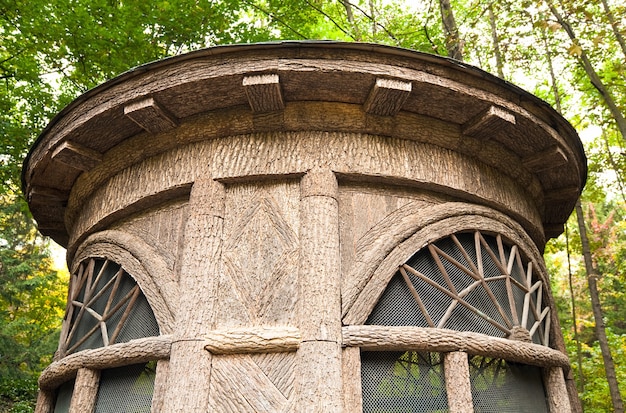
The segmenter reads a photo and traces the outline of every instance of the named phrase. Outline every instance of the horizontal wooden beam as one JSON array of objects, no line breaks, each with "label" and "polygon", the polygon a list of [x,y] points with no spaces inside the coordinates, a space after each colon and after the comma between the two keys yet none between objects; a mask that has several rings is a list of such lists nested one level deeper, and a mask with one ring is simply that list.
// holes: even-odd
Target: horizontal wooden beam
[{"label": "horizontal wooden beam", "polygon": [[53,161],[59,162],[74,169],[85,171],[91,170],[102,161],[102,154],[94,150],[70,141],[64,141],[53,151],[51,157]]},{"label": "horizontal wooden beam", "polygon": [[343,345],[359,347],[363,350],[378,351],[413,351],[450,352],[462,351],[470,354],[503,359],[514,362],[543,367],[569,367],[569,360],[567,355],[548,347],[536,344],[510,340],[472,332],[466,332],[443,329],[402,326],[354,325],[343,327]]},{"label": "horizontal wooden beam", "polygon": [[378,78],[371,90],[364,104],[364,110],[368,113],[384,116],[394,116],[400,111],[403,105],[411,93],[412,87],[411,82],[392,79]]},{"label": "horizontal wooden beam", "polygon": [[75,377],[79,369],[86,368],[97,370],[111,368],[169,358],[172,342],[171,336],[157,336],[138,339],[95,349],[87,350],[72,354],[50,364],[41,374],[39,380],[39,387],[43,390],[53,390],[63,383]]},{"label": "horizontal wooden beam", "polygon": [[247,76],[243,78],[243,84],[244,90],[251,108],[254,113],[261,113],[281,110],[284,109],[284,101],[280,85],[279,76],[276,74],[267,74],[263,75]]},{"label": "horizontal wooden beam", "polygon": [[212,331],[205,336],[206,340],[205,349],[215,354],[265,353],[280,352],[290,352],[295,351],[299,348],[301,341],[301,335],[299,329],[292,327],[284,326],[286,327],[253,327],[241,329],[219,330]]},{"label": "horizontal wooden beam", "polygon": [[558,167],[567,163],[567,157],[564,151],[555,145],[545,150],[527,157],[522,160],[522,162],[527,169],[533,173],[539,172]]},{"label": "horizontal wooden beam", "polygon": [[501,133],[503,129],[507,128],[516,124],[516,120],[514,114],[502,108],[495,106],[491,106],[467,122],[462,127],[462,133],[465,135],[485,139],[490,139],[491,136]]},{"label": "horizontal wooden beam", "polygon": [[170,130],[174,128],[178,125],[177,119],[151,97],[129,104],[124,107],[124,115],[126,116],[147,132],[154,134]]}]

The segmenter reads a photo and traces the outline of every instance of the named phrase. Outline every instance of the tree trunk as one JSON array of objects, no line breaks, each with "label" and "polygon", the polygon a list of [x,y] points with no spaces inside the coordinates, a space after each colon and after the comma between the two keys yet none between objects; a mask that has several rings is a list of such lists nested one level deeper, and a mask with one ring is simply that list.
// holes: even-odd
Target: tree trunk
[{"label": "tree trunk", "polygon": [[619,44],[621,48],[625,58],[626,58],[626,42],[620,31],[614,16],[607,1],[608,0],[601,0],[606,14],[616,39]]},{"label": "tree trunk", "polygon": [[[626,119],[607,88],[606,87],[595,70],[588,57],[584,49],[581,46],[579,58],[581,64],[592,84],[598,91],[608,107],[617,124],[619,130],[624,140],[626,141]],[[559,23],[564,29],[573,43],[580,46],[577,38],[571,26],[561,15],[553,5],[550,0],[548,0],[549,7],[552,13]]]},{"label": "tree trunk", "polygon": [[446,37],[446,47],[449,57],[459,60],[463,60],[463,49],[461,40],[459,36],[459,32],[456,23],[450,3],[450,0],[440,0],[440,7],[443,26]]},{"label": "tree trunk", "polygon": [[[573,287],[573,273],[571,265],[568,225],[566,222],[565,230],[568,270],[568,275],[570,298],[572,302],[571,307],[573,326],[573,332],[577,347],[578,382],[577,388],[580,395],[584,392],[585,384],[585,378],[583,373],[582,360],[582,351],[580,339],[578,333],[577,316],[575,295]],[[584,405],[580,405],[582,406],[584,411]]]},{"label": "tree trunk", "polygon": [[[578,395],[584,391],[585,380],[582,368],[582,356],[581,345],[578,333],[576,309],[576,303],[572,285],[572,273],[570,255],[568,227],[566,222],[565,228],[566,234],[566,243],[568,261],[569,279],[569,284],[570,290],[572,315],[574,332],[574,338],[577,344],[578,379],[578,385],[575,389],[569,380],[567,380],[568,393],[570,394],[570,401],[573,412],[579,413],[584,411],[584,407],[583,402]],[[549,69],[551,84],[557,110],[562,115],[561,99],[560,93],[552,59],[552,55],[545,29],[541,30],[542,39],[545,50],[545,54]],[[568,378],[571,377],[571,371],[567,373]]]},{"label": "tree trunk", "polygon": [[374,1],[370,0],[369,3],[371,19],[372,19],[372,36],[375,37],[377,33],[377,32],[376,11]]},{"label": "tree trunk", "polygon": [[619,413],[623,413],[624,409],[618,383],[617,381],[615,367],[607,339],[603,317],[603,313],[599,297],[597,286],[598,275],[596,270],[593,265],[591,252],[587,235],[581,202],[579,198],[576,205],[576,211],[585,265],[588,278],[588,283],[597,335],[603,358],[605,370],[611,396],[614,412]]},{"label": "tree trunk", "polygon": [[607,132],[604,128],[602,131],[602,137],[607,155],[607,156],[612,168],[615,172],[616,176],[616,180],[618,184],[621,196],[623,201],[626,202],[626,192],[625,190],[621,172],[618,164],[613,155],[611,151],[609,139],[607,136]]},{"label": "tree trunk", "polygon": [[354,40],[357,41],[361,41],[362,39],[361,33],[359,28],[355,21],[353,12],[352,5],[349,0],[342,0],[342,3],[346,11],[346,16],[349,23],[354,31]]},{"label": "tree trunk", "polygon": [[502,54],[500,48],[499,39],[497,31],[496,20],[495,15],[493,11],[493,4],[490,4],[488,8],[489,18],[494,49],[494,53],[496,61],[496,65],[498,76],[504,80],[503,63]]}]

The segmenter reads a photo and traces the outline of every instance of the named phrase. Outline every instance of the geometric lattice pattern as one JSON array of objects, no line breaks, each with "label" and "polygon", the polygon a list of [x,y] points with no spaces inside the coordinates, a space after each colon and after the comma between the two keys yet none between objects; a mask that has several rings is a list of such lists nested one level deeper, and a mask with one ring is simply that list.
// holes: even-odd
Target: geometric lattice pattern
[{"label": "geometric lattice pattern", "polygon": [[361,362],[363,409],[363,413],[374,412],[380,413],[405,412],[448,412],[448,405],[443,368],[443,357],[440,353],[417,352],[410,351],[402,352],[365,352],[361,352]]},{"label": "geometric lattice pattern", "polygon": [[501,359],[495,359],[479,356],[469,356],[469,366],[472,396],[475,412],[512,413],[524,412],[529,413],[535,413],[548,412],[547,402],[542,379],[541,368],[509,362]]},{"label": "geometric lattice pattern", "polygon": [[130,340],[159,334],[158,325],[149,304],[135,281],[124,271],[120,265],[108,260],[100,259],[91,259],[81,264],[77,273],[71,276],[69,300],[61,338],[61,354],[69,354],[77,351],[101,347]]},{"label": "geometric lattice pattern", "polygon": [[500,235],[493,236],[477,232],[471,233],[459,233],[432,243],[418,252],[405,264],[401,265],[366,322],[371,325],[405,325],[453,329],[459,331],[471,331],[493,336],[531,340],[538,344],[549,346],[550,308],[543,303],[543,282],[533,275],[532,262],[525,263],[516,245],[506,245]]}]

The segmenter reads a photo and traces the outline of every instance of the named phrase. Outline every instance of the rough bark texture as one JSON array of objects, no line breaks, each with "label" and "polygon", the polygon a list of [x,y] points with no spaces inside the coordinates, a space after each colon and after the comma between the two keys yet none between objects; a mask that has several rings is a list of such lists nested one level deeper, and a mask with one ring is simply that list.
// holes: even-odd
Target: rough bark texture
[{"label": "rough bark texture", "polygon": [[82,368],[77,372],[69,413],[90,413],[94,411],[100,378],[100,371]]},{"label": "rough bark texture", "polygon": [[298,373],[295,385],[295,409],[290,411],[312,413],[320,413],[340,411],[343,403],[342,382],[341,344],[325,341],[309,341],[302,343],[298,353]]},{"label": "rough bark texture", "polygon": [[362,408],[361,359],[360,348],[356,347],[345,347],[342,351],[342,372],[343,394],[343,411],[346,413],[362,413]]},{"label": "rough bark texture", "polygon": [[76,372],[81,368],[96,369],[114,368],[125,365],[143,363],[152,360],[164,359],[169,357],[172,341],[171,335],[145,338],[95,349],[82,351],[65,357],[49,365],[42,373],[39,379],[39,387],[43,390],[51,390],[76,376]]},{"label": "rough bark texture", "polygon": [[571,407],[570,398],[566,387],[562,367],[549,367],[543,369],[544,383],[548,401],[549,411],[552,413],[569,413],[572,411]]},{"label": "rough bark texture", "polygon": [[[426,142],[475,157],[486,164],[499,164],[501,173],[510,175],[526,189],[539,190],[570,186],[580,187],[584,170],[575,165],[584,159],[571,129],[563,120],[557,120],[531,97],[524,96],[524,108],[518,104],[520,92],[470,69],[442,61],[420,58],[407,52],[391,52],[381,47],[346,45],[326,47],[294,43],[277,46],[239,48],[241,54],[228,56],[231,49],[188,55],[183,62],[173,59],[141,72],[135,72],[80,99],[65,116],[50,127],[30,158],[25,173],[32,208],[37,218],[39,210],[47,217],[47,231],[70,239],[70,245],[81,240],[86,230],[92,231],[121,216],[160,201],[187,188],[198,174],[191,161],[182,152],[173,165],[188,165],[184,171],[157,167],[161,153],[202,141],[267,130],[295,131],[314,130],[363,132]],[[279,73],[281,87],[289,104],[275,115],[259,117],[249,110],[242,77],[260,73]],[[411,82],[412,90],[401,110],[394,118],[368,114],[363,108],[372,84],[372,75]],[[513,133],[507,130],[492,136],[490,144],[459,137],[457,128],[493,104],[515,114],[517,127]],[[151,97],[178,120],[179,126],[172,131],[153,134],[141,133],[142,129],[122,114],[125,105]],[[104,155],[102,162],[82,175],[50,159],[47,151],[56,149],[68,136],[75,142]],[[550,175],[540,174],[519,167],[519,160],[556,141],[564,149],[568,160],[567,166]],[[556,201],[547,204],[546,223],[554,223],[566,217],[571,204]],[[130,167],[140,161],[151,163],[154,170],[169,171],[154,179]],[[52,207],[46,194],[53,189],[62,199]],[[105,194],[114,186],[121,190],[120,196],[110,200]],[[197,147],[193,158],[208,159],[205,151]],[[85,210],[90,214],[103,211],[86,222]],[[550,182],[543,186],[536,178],[543,176]],[[185,77],[179,76],[179,64],[184,64]],[[65,204],[68,210],[67,222],[63,220]],[[96,196],[89,196],[95,188],[101,188]],[[168,191],[157,191],[165,183]],[[205,125],[203,132],[198,129],[199,123]],[[64,234],[66,224],[70,233]],[[115,177],[109,185],[102,185]]]},{"label": "rough bark texture", "polygon": [[54,391],[46,390],[39,390],[37,398],[37,402],[35,410],[35,413],[53,413],[55,407],[56,395]]},{"label": "rough bark texture", "polygon": [[461,351],[470,354],[502,359],[541,367],[556,366],[567,368],[570,364],[567,355],[548,347],[530,343],[526,343],[488,336],[477,333],[430,328],[410,327],[375,326],[371,325],[355,326],[343,327],[343,345],[348,346],[358,346],[365,350],[378,351],[395,351],[404,350],[446,352],[452,352]]},{"label": "rough bark texture", "polygon": [[446,384],[446,389],[448,400],[448,405],[450,413],[464,413],[473,411],[473,405],[469,372],[468,354],[464,352],[452,352],[444,355],[444,372]]},{"label": "rough bark texture", "polygon": [[207,341],[204,348],[214,354],[260,353],[296,351],[300,345],[301,339],[300,331],[294,327],[258,327],[256,328],[247,328],[228,330],[215,330],[208,333],[205,337]]},{"label": "rough bark texture", "polygon": [[[211,375],[211,354],[204,350],[204,334],[211,330],[211,325],[213,321],[215,301],[211,298],[217,296],[217,282],[220,271],[224,209],[224,186],[206,177],[195,182],[189,202],[191,214],[187,221],[185,236],[185,249],[183,253],[183,263],[181,269],[181,286],[186,292],[180,303],[177,320],[177,328],[173,342],[170,362],[168,383],[178,383],[169,385],[164,402],[164,411],[172,412],[193,411],[206,411],[209,403],[209,383]],[[179,403],[180,399],[185,400],[184,404]]]},{"label": "rough bark texture", "polygon": [[169,370],[169,359],[162,359],[157,361],[156,373],[153,396],[152,402],[151,413],[159,413],[163,411],[164,395],[165,397],[167,386],[167,382]]},{"label": "rough bark texture", "polygon": [[337,181],[333,173],[325,168],[316,168],[303,177],[301,183],[300,229],[301,243],[299,282],[299,316],[303,342],[299,351],[297,391],[298,404],[306,412],[339,411],[342,405],[341,364],[341,320],[339,239],[338,202]]},{"label": "rough bark texture", "polygon": [[[585,179],[584,154],[573,128],[540,101],[494,77],[452,61],[376,45],[289,42],[271,45],[248,45],[210,49],[143,67],[86,94],[55,119],[38,141],[24,168],[25,192],[42,231],[67,246],[72,270],[83,260],[101,256],[119,263],[135,279],[152,306],[163,336],[73,354],[54,362],[41,376],[42,391],[52,391],[83,368],[97,370],[158,359],[153,411],[282,412],[361,411],[360,348],[451,352],[462,351],[544,366],[566,366],[566,356],[550,348],[468,333],[407,328],[342,327],[342,323],[363,324],[400,264],[429,243],[457,231],[489,231],[516,244],[544,282],[546,272],[540,254],[548,237],[556,235],[568,217]],[[550,343],[560,350],[563,346],[556,329]],[[79,158],[83,171],[64,162]],[[49,404],[42,395],[42,410]]]}]

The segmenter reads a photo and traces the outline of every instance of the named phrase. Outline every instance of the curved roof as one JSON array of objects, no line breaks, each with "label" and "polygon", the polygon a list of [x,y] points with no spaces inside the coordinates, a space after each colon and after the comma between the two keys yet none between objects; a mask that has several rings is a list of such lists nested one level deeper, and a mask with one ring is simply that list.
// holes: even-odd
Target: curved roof
[{"label": "curved roof", "polygon": [[[394,116],[399,113],[417,114],[446,122],[457,128],[459,134],[499,143],[519,159],[525,173],[534,178],[540,187],[527,189],[542,213],[542,220],[547,236],[556,236],[571,212],[586,180],[586,160],[581,142],[572,126],[547,104],[531,94],[484,71],[455,60],[409,50],[373,44],[315,41],[289,42],[221,46],[200,50],[137,67],[83,94],[59,113],[42,132],[25,160],[22,175],[23,190],[42,233],[65,245],[68,239],[65,223],[65,210],[73,184],[81,173],[91,168],[104,153],[129,138],[150,129],[150,125],[141,128],[130,112],[137,103],[148,98],[156,102],[162,124],[153,126],[157,129],[175,126],[198,114],[249,104],[253,110],[263,111],[263,101],[257,109],[243,79],[253,76],[279,75],[279,106],[302,101],[332,102],[363,105],[364,110],[376,116]],[[507,165],[482,153],[480,147],[464,147],[458,143],[434,140],[430,143],[460,151],[492,164],[506,173]],[[371,100],[372,90],[382,78],[381,88],[388,92],[392,103],[383,109]]]}]

